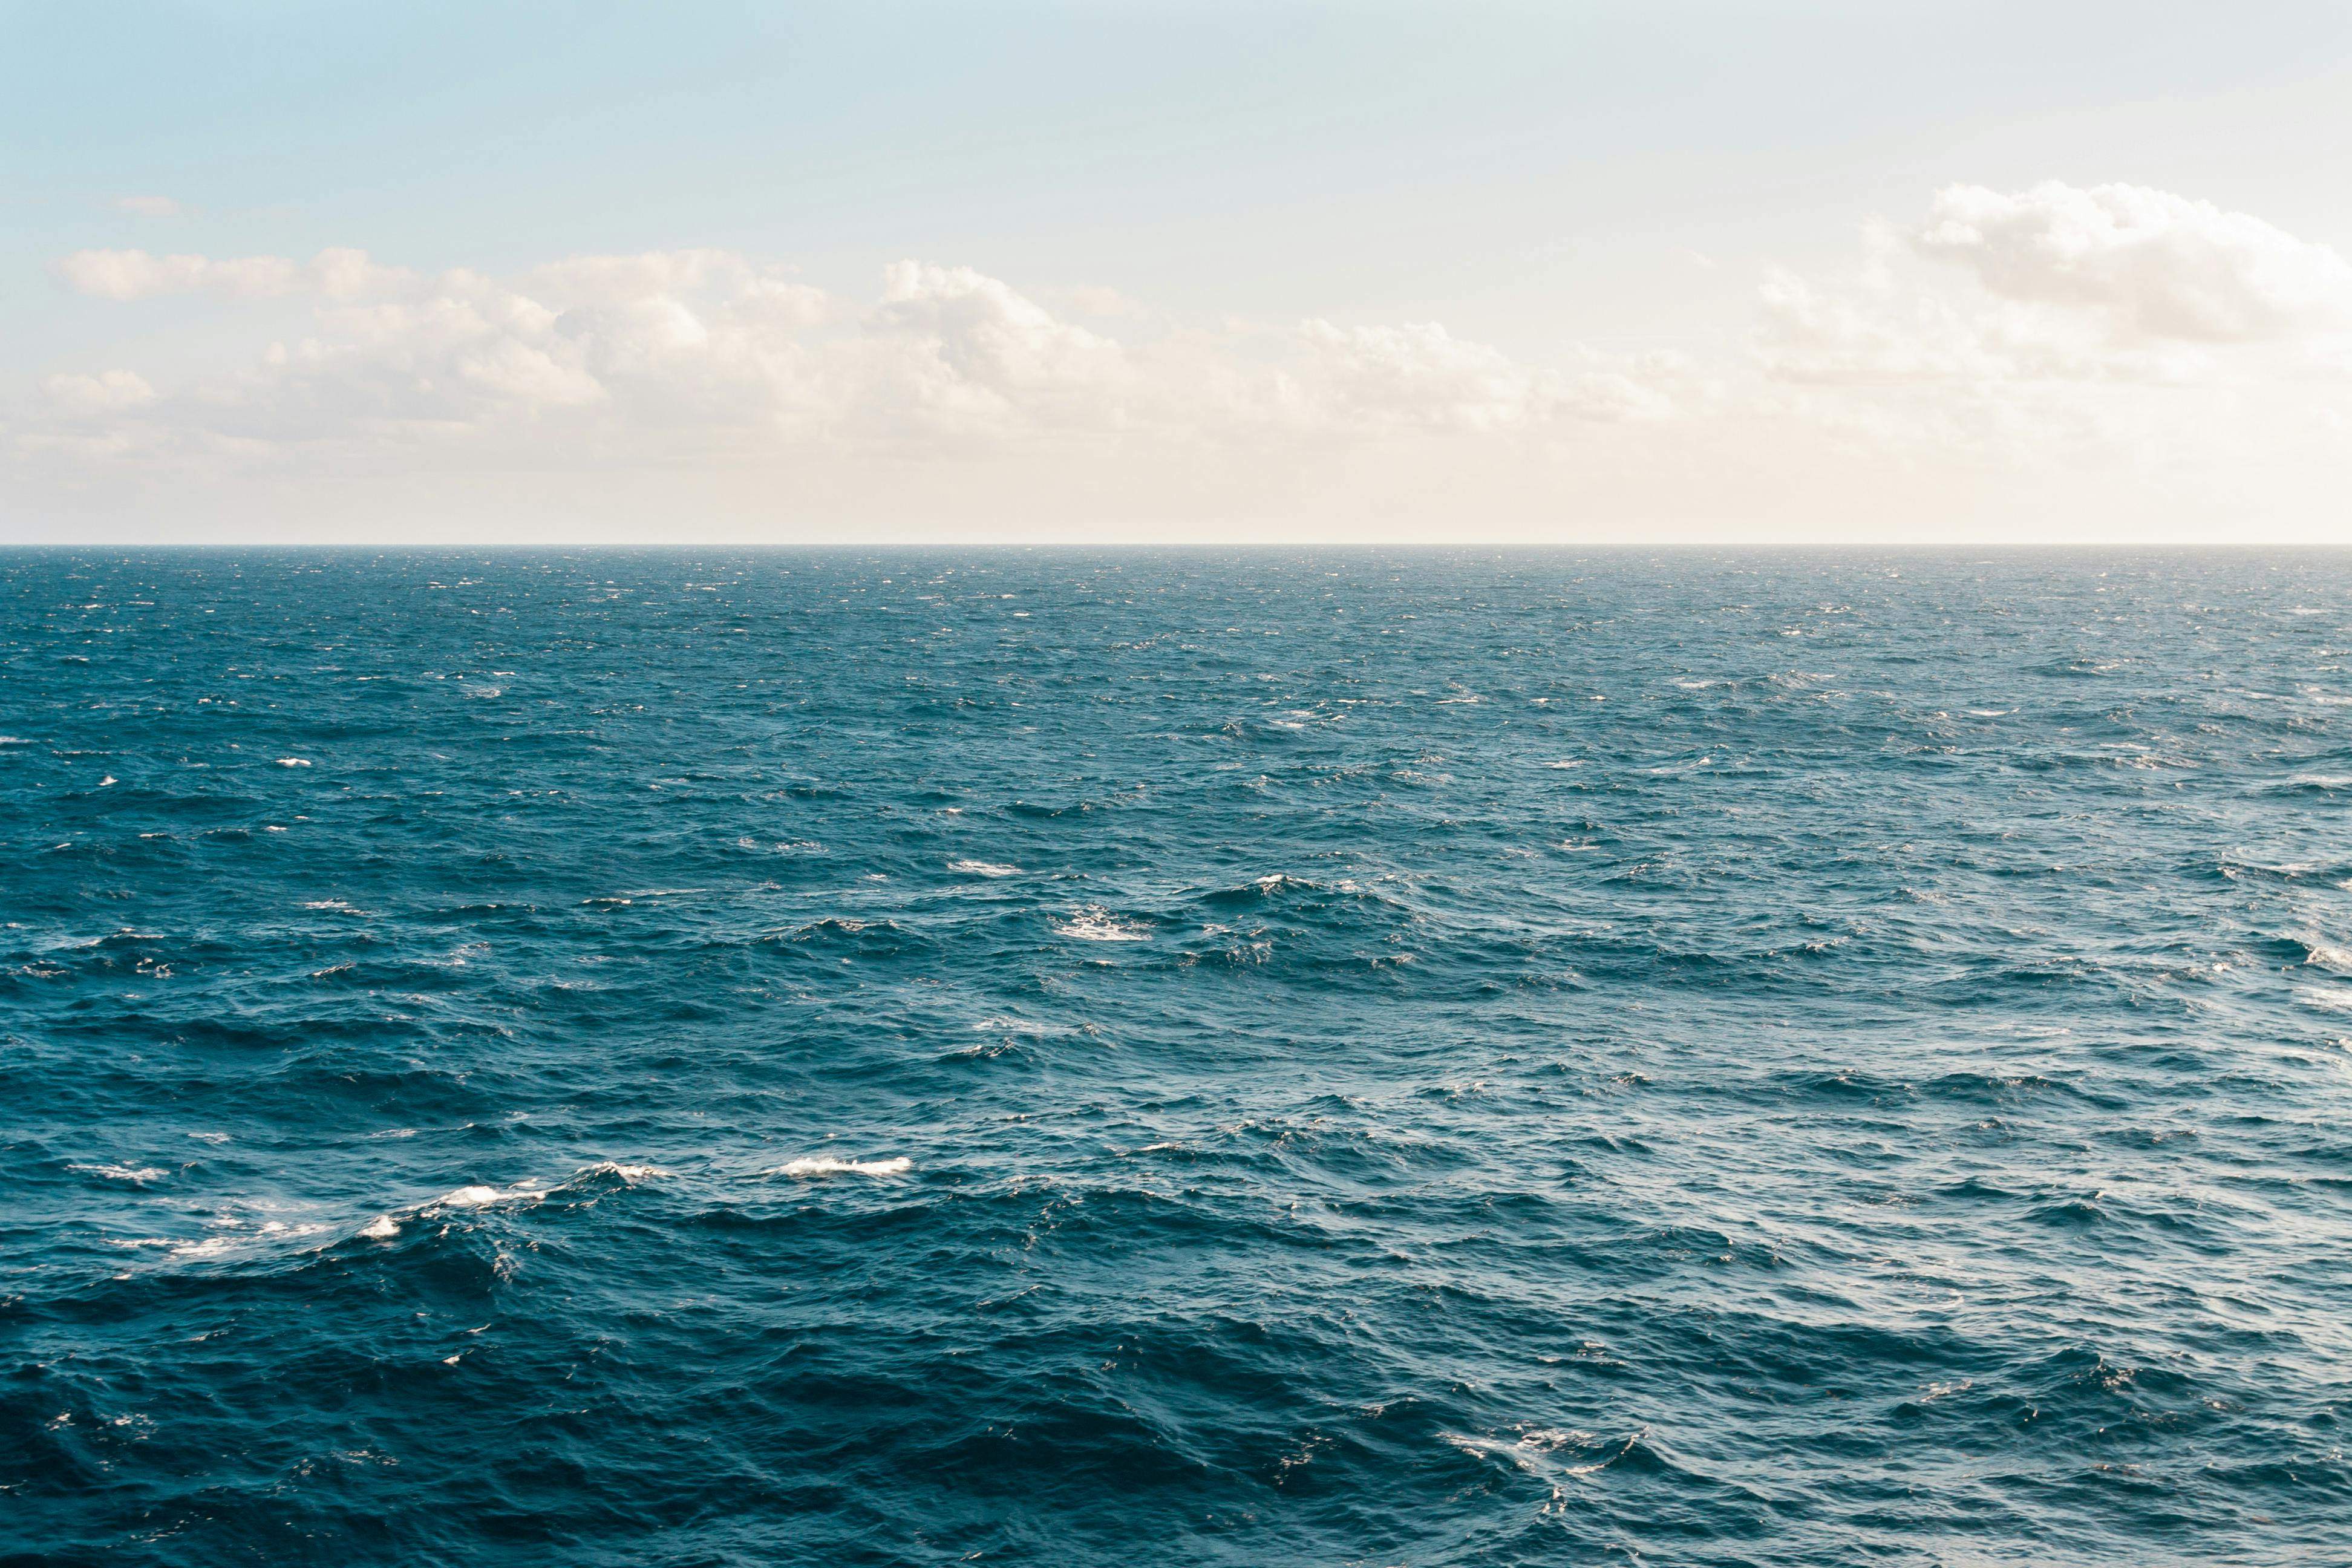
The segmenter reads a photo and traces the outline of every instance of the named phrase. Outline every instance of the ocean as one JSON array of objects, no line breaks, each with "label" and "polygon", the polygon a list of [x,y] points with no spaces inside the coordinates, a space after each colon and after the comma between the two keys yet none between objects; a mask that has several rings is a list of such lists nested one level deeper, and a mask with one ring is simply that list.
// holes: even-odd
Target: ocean
[{"label": "ocean", "polygon": [[1647,1564],[2346,1563],[2352,1547],[2352,557],[1005,552],[12,552],[0,570],[0,1561],[11,1564]]}]

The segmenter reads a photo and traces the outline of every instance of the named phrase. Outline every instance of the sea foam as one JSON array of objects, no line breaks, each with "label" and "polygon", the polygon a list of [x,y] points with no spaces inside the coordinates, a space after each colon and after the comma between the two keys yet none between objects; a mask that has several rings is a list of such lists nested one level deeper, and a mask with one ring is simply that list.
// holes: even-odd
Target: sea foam
[{"label": "sea foam", "polygon": [[853,1174],[869,1176],[887,1176],[903,1174],[911,1169],[912,1160],[905,1156],[864,1161],[829,1156],[808,1156],[793,1160],[765,1173],[803,1179],[836,1174]]}]

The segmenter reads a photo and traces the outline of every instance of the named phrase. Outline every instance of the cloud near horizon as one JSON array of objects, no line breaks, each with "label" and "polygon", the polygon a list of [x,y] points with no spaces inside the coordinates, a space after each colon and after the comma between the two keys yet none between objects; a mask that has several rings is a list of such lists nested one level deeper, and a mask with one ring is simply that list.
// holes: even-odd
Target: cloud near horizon
[{"label": "cloud near horizon", "polygon": [[486,475],[630,474],[636,504],[685,466],[724,490],[743,520],[833,515],[870,502],[879,516],[1004,519],[1026,505],[1072,507],[1071,519],[1127,513],[1267,519],[1352,507],[1397,527],[1440,527],[1465,504],[1506,510],[1524,529],[1565,516],[1736,517],[1762,485],[1780,485],[1792,506],[1824,506],[1864,479],[1948,493],[1950,476],[2118,475],[2209,507],[2233,493],[2220,465],[2288,441],[2307,463],[2344,451],[2352,266],[2254,217],[2140,186],[2046,184],[2016,193],[1948,186],[1913,226],[1874,224],[1848,275],[1765,274],[1749,340],[1710,356],[1578,349],[1541,365],[1427,321],[1186,326],[1097,287],[1041,296],[965,267],[898,261],[863,301],[809,286],[787,268],[723,249],[566,258],[501,279],[462,268],[426,274],[334,247],[306,259],[83,249],[58,260],[52,274],[71,293],[116,304],[191,296],[217,310],[302,308],[306,326],[174,376],[123,363],[58,368],[6,420],[16,482],[58,497],[150,483],[236,498],[290,479],[455,476],[486,496]]},{"label": "cloud near horizon", "polygon": [[[1056,314],[1007,283],[968,268],[902,260],[885,269],[877,300],[850,302],[731,251],[702,250],[569,258],[503,280],[459,268],[431,277],[376,263],[358,249],[330,249],[314,258],[153,256],[139,250],[75,252],[56,266],[58,281],[80,295],[118,302],[198,293],[235,300],[310,299],[312,332],[268,343],[248,363],[142,400],[155,426],[255,441],[560,439],[583,426],[647,447],[671,439],[935,447],[944,456],[984,447],[1141,435],[1181,441],[1270,434],[1341,438],[1394,432],[1523,432],[1562,422],[1666,417],[1675,410],[1672,361],[1589,357],[1567,371],[1532,369],[1433,323],[1343,329],[1321,319],[1243,334],[1179,330],[1122,340]],[[118,406],[87,395],[82,384],[117,370],[49,378],[53,402],[83,417]]]},{"label": "cloud near horizon", "polygon": [[118,198],[113,205],[117,210],[135,216],[151,219],[164,219],[184,216],[186,210],[180,202],[172,197],[157,195],[125,195]]}]

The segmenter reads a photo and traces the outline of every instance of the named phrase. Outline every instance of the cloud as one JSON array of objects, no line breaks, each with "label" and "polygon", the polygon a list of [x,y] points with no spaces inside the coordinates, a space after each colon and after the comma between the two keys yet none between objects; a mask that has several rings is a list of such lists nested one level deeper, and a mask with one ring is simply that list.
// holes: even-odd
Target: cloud
[{"label": "cloud", "polygon": [[95,374],[60,374],[44,378],[41,387],[50,402],[69,417],[82,418],[130,410],[154,402],[157,394],[142,376],[128,370],[112,370]]},{"label": "cloud", "polygon": [[1139,416],[1137,405],[1179,389],[1147,385],[1121,343],[1058,317],[1001,280],[970,268],[903,260],[886,268],[880,302],[860,323],[859,337],[825,355],[827,371],[853,397],[860,429],[870,434],[1013,437],[1118,427]]},{"label": "cloud", "polygon": [[1579,371],[1569,373],[1524,366],[1491,346],[1455,338],[1438,323],[1340,328],[1322,320],[1308,320],[1298,330],[1306,361],[1298,372],[1308,405],[1327,422],[1371,433],[1399,429],[1477,433],[1522,431],[1563,421],[1663,417],[1674,410],[1665,384],[1675,365],[1667,357],[1609,367],[1596,354]]},{"label": "cloud", "polygon": [[217,259],[189,254],[157,256],[142,250],[85,249],[67,255],[52,267],[54,277],[75,292],[100,299],[126,301],[198,292],[236,299],[266,299],[313,293],[343,300],[411,282],[414,276],[400,269],[375,267],[362,250],[331,247],[306,264],[283,257],[263,256]]},{"label": "cloud", "polygon": [[461,268],[433,277],[376,265],[361,250],[328,249],[306,264],[274,256],[224,259],[131,251],[79,251],[58,264],[58,278],[82,293],[120,301],[197,292],[232,299],[312,297],[314,332],[157,401],[156,420],[256,441],[349,438],[571,442],[585,420],[604,451],[638,453],[709,444],[866,446],[941,455],[1121,439],[1252,445],[1275,436],[1349,440],[1407,432],[1436,436],[1535,432],[1568,422],[1664,417],[1673,407],[1664,364],[1583,355],[1567,370],[1534,369],[1435,324],[1339,326],[1316,319],[1282,331],[1163,331],[1128,342],[1064,318],[1003,280],[966,267],[902,260],[884,268],[878,298],[862,308],[734,252],[710,249],[565,258],[502,280]]},{"label": "cloud", "polygon": [[2051,182],[2012,195],[1961,184],[1937,193],[1926,221],[1911,228],[1868,225],[1862,267],[1844,278],[1815,280],[1774,268],[1760,286],[1753,353],[1772,380],[1825,387],[1948,388],[2024,405],[2039,392],[2090,384],[2179,388],[2288,375],[2282,354],[2294,356],[2296,375],[2327,360],[2330,334],[2352,317],[2352,268],[2329,247],[2302,240],[2261,220],[2168,193],[2119,184],[2083,189]]},{"label": "cloud", "polygon": [[1937,192],[1927,220],[1910,236],[1920,255],[1965,268],[1988,291],[2008,300],[2090,309],[2103,313],[2117,331],[2144,338],[2221,343],[2284,339],[2326,329],[2352,317],[2352,265],[2326,245],[2301,240],[2258,218],[2166,192],[2120,184],[2084,189],[2052,181],[2010,195],[1974,185],[1955,185]]},{"label": "cloud", "polygon": [[165,219],[183,216],[186,209],[177,201],[168,196],[148,195],[118,197],[113,204],[117,210],[140,217],[151,219]]},{"label": "cloud", "polygon": [[1990,476],[2109,470],[2122,482],[2247,494],[2251,471],[2295,489],[2302,466],[2341,460],[2329,414],[2352,384],[2330,348],[2352,292],[2352,273],[2335,253],[2256,219],[2164,192],[2114,185],[2084,190],[2052,182],[2008,195],[1975,185],[1937,192],[1923,224],[1866,226],[1860,266],[1842,276],[1812,279],[1774,268],[1759,287],[1750,360],[1764,380],[1757,404],[1769,416],[1848,450],[1916,465],[1948,464],[1979,482]]},{"label": "cloud", "polygon": [[1097,318],[1131,318],[1145,314],[1143,307],[1117,289],[1097,285],[1085,285],[1067,289],[1066,296],[1070,305],[1081,314]]},{"label": "cloud", "polygon": [[1748,335],[1707,353],[1568,349],[1539,363],[1432,321],[1192,321],[1099,289],[1030,289],[965,265],[895,261],[862,296],[814,288],[788,267],[715,247],[562,258],[507,273],[409,270],[333,247],[307,259],[81,250],[55,264],[58,280],[93,300],[293,300],[307,318],[227,310],[173,343],[177,371],[59,368],[16,408],[0,399],[0,478],[37,473],[52,490],[257,498],[311,482],[325,503],[406,485],[429,510],[509,493],[547,505],[561,489],[585,514],[652,506],[686,485],[727,492],[748,515],[1058,519],[1137,514],[1391,520],[1401,531],[1488,507],[1496,518],[1559,519],[1567,506],[1738,519],[1771,503],[1809,522],[1900,491],[1930,514],[1997,482],[2046,486],[2054,472],[2108,475],[2119,493],[2219,494],[2260,463],[2286,489],[2343,460],[2352,363],[2331,337],[2343,264],[2332,253],[2252,219],[2163,193],[2045,185],[2011,196],[1965,185],[1937,194],[1923,223],[1874,225],[1845,273],[1764,277]]},{"label": "cloud", "polygon": [[2190,346],[2118,341],[2105,323],[2079,310],[1943,289],[1930,281],[1904,279],[1873,269],[1853,279],[1823,283],[1774,268],[1759,289],[1759,326],[1752,342],[1759,363],[1776,379],[1825,385],[1894,386],[1962,384],[1984,387],[2041,383],[2131,382],[2173,384],[2194,379],[2210,364],[2210,356]]}]

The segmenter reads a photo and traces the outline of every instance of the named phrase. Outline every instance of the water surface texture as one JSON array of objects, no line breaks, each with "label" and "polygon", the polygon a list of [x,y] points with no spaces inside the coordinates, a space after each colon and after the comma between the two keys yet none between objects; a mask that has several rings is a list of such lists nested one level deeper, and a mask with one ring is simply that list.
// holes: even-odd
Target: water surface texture
[{"label": "water surface texture", "polygon": [[1917,1564],[2352,1562],[2352,563],[2340,560],[858,554],[80,553],[0,557],[0,1560],[87,1564]]}]

